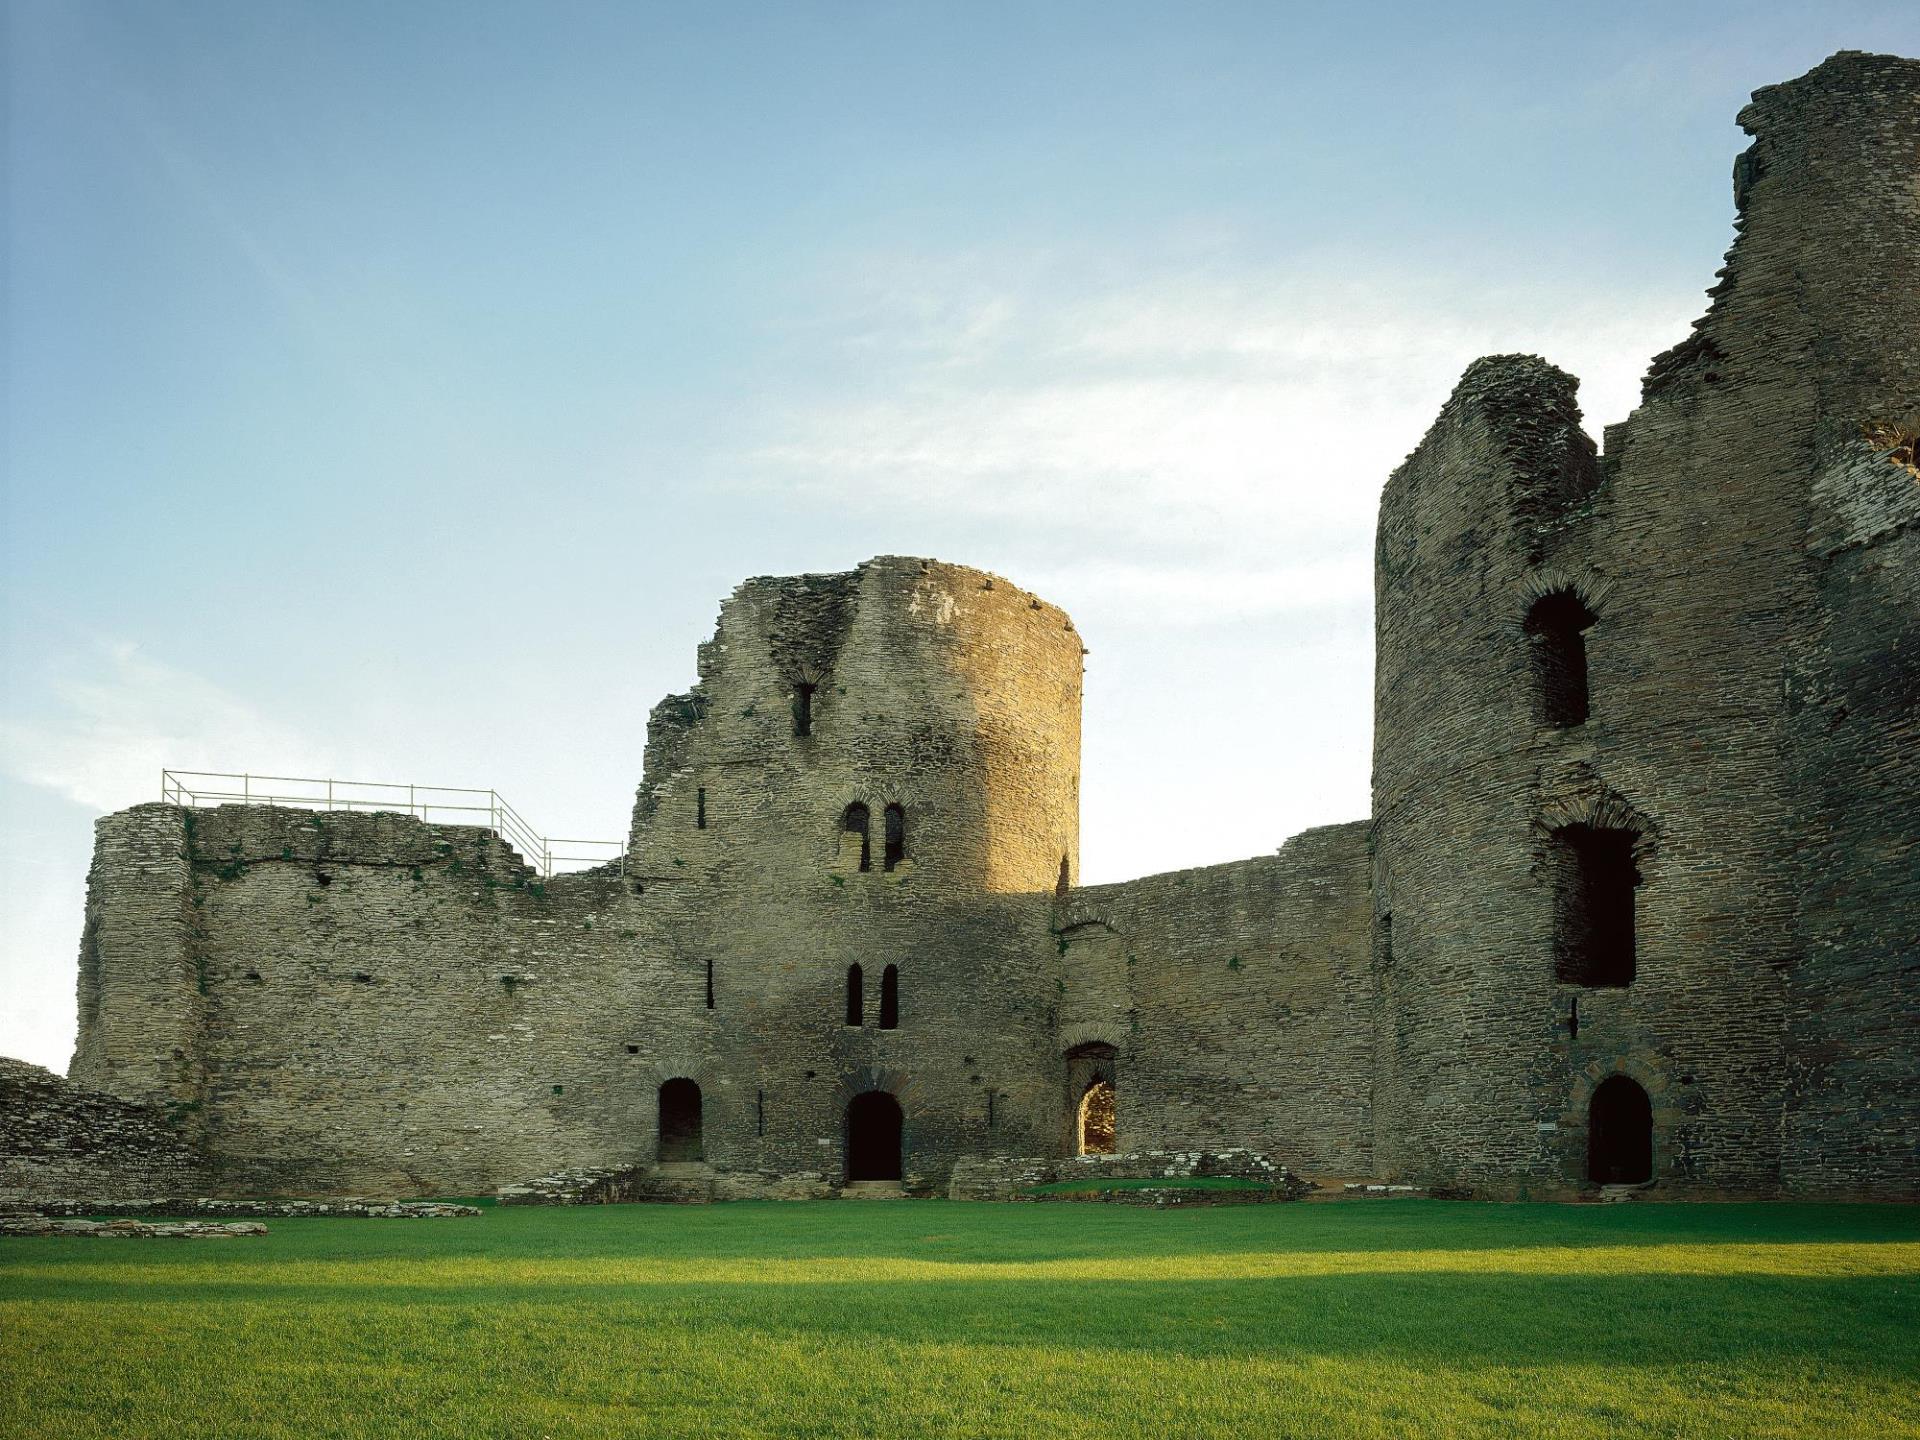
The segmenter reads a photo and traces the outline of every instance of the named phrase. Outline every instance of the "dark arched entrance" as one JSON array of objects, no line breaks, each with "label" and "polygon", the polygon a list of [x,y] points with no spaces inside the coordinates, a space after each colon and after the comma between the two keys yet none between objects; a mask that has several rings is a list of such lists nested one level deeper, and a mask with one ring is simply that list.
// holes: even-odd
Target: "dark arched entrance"
[{"label": "dark arched entrance", "polygon": [[1590,1104],[1588,1132],[1588,1176],[1591,1181],[1602,1184],[1639,1184],[1652,1180],[1652,1118],[1650,1098],[1640,1084],[1621,1074],[1608,1079],[1595,1090]]},{"label": "dark arched entrance", "polygon": [[869,1091],[853,1097],[846,1110],[846,1171],[848,1181],[897,1180],[902,1179],[902,1112],[896,1097],[882,1091]]},{"label": "dark arched entrance", "polygon": [[658,1137],[657,1158],[662,1163],[693,1162],[703,1159],[702,1116],[702,1096],[698,1085],[690,1079],[675,1078],[662,1083],[658,1096]]}]

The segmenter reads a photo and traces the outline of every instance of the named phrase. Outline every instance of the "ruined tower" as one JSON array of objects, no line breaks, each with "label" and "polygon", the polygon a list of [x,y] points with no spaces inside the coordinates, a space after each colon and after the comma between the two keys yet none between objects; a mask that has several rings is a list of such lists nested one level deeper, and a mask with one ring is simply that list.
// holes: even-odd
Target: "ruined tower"
[{"label": "ruined tower", "polygon": [[[1704,1191],[1915,1189],[1912,1015],[1920,1012],[1912,950],[1920,871],[1912,843],[1920,776],[1914,763],[1920,675],[1912,440],[1920,407],[1920,63],[1843,53],[1798,80],[1761,91],[1739,119],[1755,140],[1734,167],[1738,237],[1694,335],[1652,363],[1639,409],[1607,435],[1604,459],[1581,430],[1572,379],[1532,356],[1477,361],[1383,496],[1378,533],[1374,908],[1380,1001],[1375,1118],[1378,1159],[1392,1173],[1511,1191],[1650,1177]],[[1650,1156],[1609,1154],[1617,1104],[1627,1124],[1650,1127]]]}]

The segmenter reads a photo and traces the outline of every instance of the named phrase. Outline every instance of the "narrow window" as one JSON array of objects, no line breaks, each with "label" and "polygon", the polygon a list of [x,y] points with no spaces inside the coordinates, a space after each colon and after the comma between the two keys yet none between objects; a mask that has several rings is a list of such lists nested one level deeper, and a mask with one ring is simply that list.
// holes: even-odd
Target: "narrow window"
[{"label": "narrow window", "polygon": [[987,1105],[987,1127],[991,1130],[996,1126],[995,1101],[995,1092],[990,1088],[986,1091]]},{"label": "narrow window", "polygon": [[896,965],[888,964],[883,972],[879,1028],[890,1030],[898,1028],[899,1017],[898,970]]},{"label": "narrow window", "polygon": [[889,804],[884,811],[884,869],[891,872],[905,857],[904,821],[904,810],[899,804]]},{"label": "narrow window", "polygon": [[1584,633],[1597,619],[1571,591],[1557,591],[1534,602],[1523,625],[1529,642],[1533,677],[1535,719],[1541,724],[1561,729],[1582,725],[1589,716],[1588,668]]},{"label": "narrow window", "polygon": [[870,811],[863,802],[854,802],[846,807],[842,820],[842,834],[858,836],[858,869],[863,872],[871,870],[871,862],[869,828],[870,824]]},{"label": "narrow window", "polygon": [[701,829],[707,828],[706,788],[700,786],[697,790],[696,809],[696,828]]},{"label": "narrow window", "polygon": [[1063,854],[1060,861],[1055,890],[1056,898],[1064,898],[1068,893],[1070,881],[1069,858]]},{"label": "narrow window", "polygon": [[846,986],[846,1024],[851,1027],[861,1027],[864,1023],[863,971],[861,965],[855,964],[848,968]]},{"label": "narrow window", "polygon": [[675,1078],[662,1083],[658,1093],[658,1127],[657,1158],[662,1163],[682,1163],[700,1161],[703,1157],[703,1132],[702,1099],[699,1086],[689,1078]]},{"label": "narrow window", "polygon": [[796,683],[792,703],[794,734],[802,737],[811,735],[812,717],[812,704],[816,685],[805,681]]},{"label": "narrow window", "polygon": [[714,961],[709,957],[706,962],[705,989],[705,1008],[710,1010],[715,1008],[714,975]]},{"label": "narrow window", "polygon": [[756,1090],[756,1136],[764,1136],[764,1089]]},{"label": "narrow window", "polygon": [[1554,832],[1549,856],[1553,882],[1555,973],[1559,982],[1592,987],[1627,986],[1635,979],[1635,888],[1642,882],[1633,858],[1633,833],[1575,823]]}]

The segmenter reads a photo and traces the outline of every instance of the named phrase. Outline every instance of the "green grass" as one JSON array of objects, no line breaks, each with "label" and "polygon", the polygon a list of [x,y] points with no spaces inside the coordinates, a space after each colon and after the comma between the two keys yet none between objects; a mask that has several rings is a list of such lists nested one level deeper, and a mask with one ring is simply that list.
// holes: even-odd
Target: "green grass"
[{"label": "green grass", "polygon": [[900,1202],[493,1210],[481,1217],[441,1221],[273,1220],[267,1239],[199,1242],[0,1239],[0,1433],[12,1437],[218,1437],[223,1440],[657,1436],[1336,1437],[1916,1436],[1920,1422],[1920,1208],[1789,1206],[1514,1206],[1382,1201],[1165,1211],[1109,1206]]},{"label": "green grass", "polygon": [[1094,1193],[1122,1190],[1167,1189],[1211,1190],[1264,1190],[1273,1188],[1261,1182],[1232,1177],[1183,1177],[1140,1178],[1102,1177],[1062,1181],[1029,1187],[1025,1193],[1036,1195]]}]

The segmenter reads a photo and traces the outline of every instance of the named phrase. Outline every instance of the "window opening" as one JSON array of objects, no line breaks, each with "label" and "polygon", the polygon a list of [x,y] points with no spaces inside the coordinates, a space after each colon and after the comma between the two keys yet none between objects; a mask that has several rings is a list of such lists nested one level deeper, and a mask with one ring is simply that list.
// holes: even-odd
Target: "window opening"
[{"label": "window opening", "polygon": [[1555,972],[1559,982],[1592,987],[1613,987],[1631,985],[1636,973],[1635,921],[1636,887],[1642,882],[1633,857],[1633,832],[1600,828],[1577,822],[1553,832],[1550,865],[1553,881]]},{"label": "window opening", "polygon": [[864,803],[855,801],[847,806],[842,818],[842,833],[857,835],[859,840],[858,869],[863,872],[869,871],[871,867],[870,838],[870,811]]},{"label": "window opening", "polygon": [[1590,703],[1585,631],[1597,621],[1595,615],[1570,591],[1558,591],[1541,598],[1530,608],[1523,627],[1529,641],[1533,676],[1535,717],[1540,724],[1561,728],[1580,726],[1588,719]]},{"label": "window opening", "polygon": [[889,804],[884,810],[884,870],[893,871],[905,857],[904,824],[904,811],[900,804]]}]

